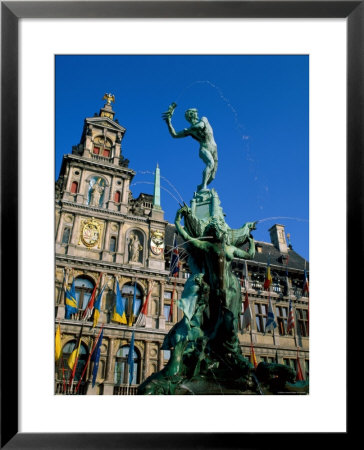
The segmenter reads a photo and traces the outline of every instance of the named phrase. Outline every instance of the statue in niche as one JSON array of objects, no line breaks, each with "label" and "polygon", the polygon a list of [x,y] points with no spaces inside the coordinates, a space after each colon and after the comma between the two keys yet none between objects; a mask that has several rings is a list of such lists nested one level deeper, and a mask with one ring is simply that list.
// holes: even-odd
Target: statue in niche
[{"label": "statue in niche", "polygon": [[143,249],[143,246],[142,246],[138,237],[137,234],[133,233],[130,235],[128,248],[129,252],[129,262],[140,262],[140,253]]},{"label": "statue in niche", "polygon": [[217,150],[217,146],[213,134],[212,128],[206,117],[199,118],[197,108],[189,108],[185,113],[185,118],[191,125],[190,127],[178,132],[176,132],[172,125],[171,119],[177,104],[173,102],[169,107],[168,111],[162,114],[162,117],[165,121],[168,127],[170,133],[173,138],[180,138],[190,136],[200,143],[199,156],[206,165],[206,166],[203,172],[202,183],[197,187],[197,191],[203,190],[207,190],[207,185],[211,183],[215,177],[218,163]]},{"label": "statue in niche", "polygon": [[98,178],[96,182],[91,186],[90,191],[90,206],[100,206],[100,201],[105,188],[105,186],[103,186],[102,178]]}]

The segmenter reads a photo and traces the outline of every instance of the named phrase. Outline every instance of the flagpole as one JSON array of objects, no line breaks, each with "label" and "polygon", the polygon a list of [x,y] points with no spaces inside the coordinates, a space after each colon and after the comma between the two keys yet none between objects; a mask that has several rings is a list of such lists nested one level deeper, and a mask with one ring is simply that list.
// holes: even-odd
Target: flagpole
[{"label": "flagpole", "polygon": [[94,351],[99,340],[101,333],[102,330],[104,326],[104,324],[102,324],[97,338],[94,343],[93,347],[90,353],[87,361],[81,376],[79,381],[76,387],[75,393],[77,393],[78,390],[83,378],[88,366],[89,362]]},{"label": "flagpole", "polygon": [[[84,325],[82,323],[81,328],[78,342],[77,343],[77,348],[76,359],[75,359],[71,374],[69,381],[69,387],[71,387],[76,371],[78,363],[79,357],[79,353],[82,340],[81,341],[83,328]],[[74,350],[70,353],[72,354]]]}]

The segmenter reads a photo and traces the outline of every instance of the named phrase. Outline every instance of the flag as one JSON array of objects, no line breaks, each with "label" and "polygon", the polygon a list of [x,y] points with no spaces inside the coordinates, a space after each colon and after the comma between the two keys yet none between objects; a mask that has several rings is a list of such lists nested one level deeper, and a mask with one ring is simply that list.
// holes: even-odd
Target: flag
[{"label": "flag", "polygon": [[61,335],[60,324],[59,324],[56,331],[55,342],[55,361],[59,361],[57,360],[60,358],[62,350],[61,339]]},{"label": "flag", "polygon": [[297,364],[296,377],[296,381],[304,381],[304,377],[302,371],[299,358],[299,350],[297,347]]},{"label": "flag", "polygon": [[134,291],[132,304],[132,308],[130,313],[128,322],[128,326],[132,326],[133,324],[135,313],[136,295],[136,283],[135,281],[134,287]]},{"label": "flag", "polygon": [[101,302],[104,291],[107,284],[106,281],[100,292],[94,304],[94,309],[93,326],[94,328],[97,324],[99,319],[101,307]]},{"label": "flag", "polygon": [[254,364],[254,368],[256,369],[258,365],[254,349],[252,342],[251,344],[251,350],[250,361],[253,366]]},{"label": "flag", "polygon": [[244,282],[245,289],[248,290],[249,288],[249,280],[247,264],[246,260],[244,260],[243,274],[242,278]]},{"label": "flag", "polygon": [[269,298],[268,313],[266,322],[265,327],[265,333],[271,329],[273,328],[273,329],[277,327],[277,323],[276,323],[274,314],[270,297]]},{"label": "flag", "polygon": [[135,330],[134,328],[132,335],[129,350],[128,356],[129,374],[129,385],[131,385],[133,380],[134,372],[134,338]]},{"label": "flag", "polygon": [[173,317],[173,307],[175,291],[176,285],[176,281],[175,281],[172,294],[170,308],[169,310],[168,321],[171,322]]},{"label": "flag", "polygon": [[285,286],[284,284],[284,295],[289,296],[289,279],[288,270],[286,266]]},{"label": "flag", "polygon": [[264,288],[265,290],[269,290],[269,288],[272,282],[272,278],[271,274],[270,265],[268,261],[266,272],[266,275],[264,283]]},{"label": "flag", "polygon": [[147,314],[148,308],[148,304],[151,294],[154,284],[153,280],[150,285],[150,289],[147,295],[146,299],[140,312],[139,316],[137,320],[136,325],[145,325],[145,319]]},{"label": "flag", "polygon": [[73,281],[70,290],[66,289],[65,314],[65,319],[70,319],[72,314],[74,314],[78,312],[75,287],[75,281],[73,277]]},{"label": "flag", "polygon": [[92,355],[91,360],[94,361],[93,374],[92,383],[92,387],[94,387],[96,381],[100,358],[102,341],[103,337],[103,328],[99,337],[96,347]]},{"label": "flag", "polygon": [[243,304],[244,306],[244,311],[242,321],[242,331],[250,325],[251,325],[252,314],[250,305],[249,303],[248,292],[246,292],[245,295],[245,299]]},{"label": "flag", "polygon": [[179,259],[179,253],[177,243],[177,236],[175,233],[173,247],[171,258],[170,267],[170,275],[177,277],[179,273],[180,264]]},{"label": "flag", "polygon": [[68,359],[68,365],[72,372],[69,381],[69,385],[71,385],[73,380],[75,376],[79,355],[80,350],[82,333],[83,329],[83,325],[82,324],[81,328],[77,343],[76,344],[73,350]]},{"label": "flag", "polygon": [[304,296],[305,292],[307,292],[307,297],[309,294],[309,284],[307,274],[305,269],[304,272],[304,278],[303,291],[302,293]]},{"label": "flag", "polygon": [[292,306],[292,302],[290,299],[289,304],[288,318],[287,327],[287,334],[289,334],[290,330],[294,328],[295,326],[295,321]]},{"label": "flag", "polygon": [[92,311],[94,307],[95,298],[96,294],[96,291],[99,285],[101,278],[102,274],[100,272],[99,278],[93,290],[92,294],[88,303],[83,313],[82,317],[83,319],[87,319],[91,317]]},{"label": "flag", "polygon": [[116,299],[114,307],[113,314],[111,320],[122,324],[127,324],[125,312],[125,300],[122,298],[118,281],[116,278]]}]

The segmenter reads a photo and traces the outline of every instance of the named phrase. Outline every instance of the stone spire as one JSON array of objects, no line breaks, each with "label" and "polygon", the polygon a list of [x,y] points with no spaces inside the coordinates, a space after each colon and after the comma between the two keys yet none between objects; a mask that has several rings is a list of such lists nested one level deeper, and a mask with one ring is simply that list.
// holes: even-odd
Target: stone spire
[{"label": "stone spire", "polygon": [[154,191],[153,202],[153,209],[155,209],[162,210],[161,205],[160,186],[160,171],[158,163],[155,171]]}]

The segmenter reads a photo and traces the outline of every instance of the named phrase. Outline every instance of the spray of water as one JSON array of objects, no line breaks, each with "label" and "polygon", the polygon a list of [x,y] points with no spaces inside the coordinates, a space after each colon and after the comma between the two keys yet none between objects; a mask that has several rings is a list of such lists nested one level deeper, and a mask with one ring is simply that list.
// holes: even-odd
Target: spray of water
[{"label": "spray of water", "polygon": [[[180,204],[179,200],[167,189],[162,186],[161,185],[161,189],[162,189],[168,193],[178,204]],[[138,182],[134,182],[130,187],[134,186],[138,184],[147,184],[155,186],[153,182],[141,181],[136,181]]]},{"label": "spray of water", "polygon": [[[220,87],[208,80],[198,80],[191,83],[183,89],[176,100],[177,104],[179,100],[185,93],[188,90],[192,87],[199,84],[204,84],[213,88],[217,92],[219,97],[226,105],[232,113],[234,118],[235,127],[239,134],[242,143],[246,161],[247,161],[250,167],[249,172],[256,175],[254,178],[254,182],[258,184],[263,191],[261,195],[257,199],[258,203],[262,204],[267,197],[268,193],[267,182],[261,175],[259,179],[257,175],[258,171],[255,160],[253,157],[250,147],[250,136],[248,136],[245,130],[245,126],[239,121],[239,117],[236,108],[232,105],[230,101],[224,94]],[[263,209],[263,206],[260,207]]]},{"label": "spray of water", "polygon": [[[184,201],[182,197],[176,188],[167,178],[162,175],[160,175],[161,178],[168,183],[171,188],[172,186],[172,190],[173,189],[180,199],[181,203],[184,203]],[[136,173],[145,174],[150,174],[155,175],[155,172],[147,171],[139,171]]]},{"label": "spray of water", "polygon": [[257,222],[260,223],[271,220],[276,220],[280,219],[287,220],[293,220],[301,222],[309,222],[308,219],[306,219],[295,217],[277,216],[275,217],[270,217],[258,220]]}]

